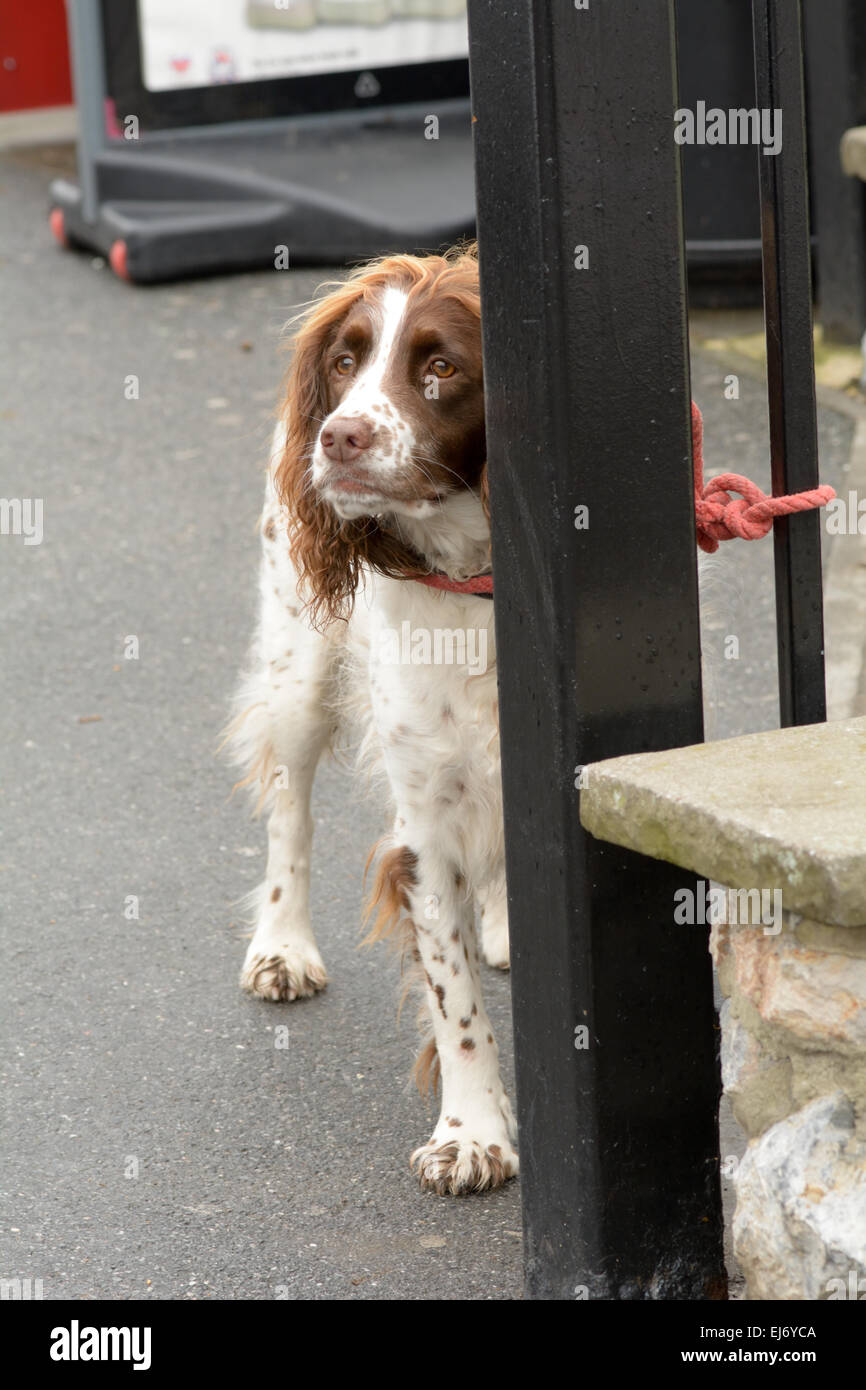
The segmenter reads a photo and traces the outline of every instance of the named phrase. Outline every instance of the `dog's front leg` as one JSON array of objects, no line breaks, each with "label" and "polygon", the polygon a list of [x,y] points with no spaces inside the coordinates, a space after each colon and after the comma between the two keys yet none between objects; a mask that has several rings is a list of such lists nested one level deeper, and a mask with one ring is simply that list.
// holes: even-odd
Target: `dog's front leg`
[{"label": "dog's front leg", "polygon": [[472,904],[460,875],[421,850],[417,855],[412,886],[406,885],[415,940],[424,972],[427,1003],[431,1017],[442,1085],[442,1110],[431,1139],[411,1156],[423,1187],[444,1193],[460,1194],[496,1187],[518,1172],[518,1157],[514,1147],[515,1125],[512,1109],[500,1078],[498,1050],[482,998]]}]

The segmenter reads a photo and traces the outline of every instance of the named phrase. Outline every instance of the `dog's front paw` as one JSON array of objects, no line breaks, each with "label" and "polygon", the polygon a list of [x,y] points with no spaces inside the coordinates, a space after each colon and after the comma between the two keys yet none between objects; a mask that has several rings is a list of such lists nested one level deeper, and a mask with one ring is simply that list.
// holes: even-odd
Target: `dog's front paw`
[{"label": "dog's front paw", "polygon": [[265,953],[252,942],[248,951],[241,974],[240,984],[244,990],[259,997],[276,1002],[308,997],[324,989],[328,981],[323,961],[314,946],[293,947],[289,945],[272,947]]},{"label": "dog's front paw", "polygon": [[456,1139],[452,1128],[447,1136],[441,1134],[438,1126],[430,1141],[412,1154],[410,1164],[417,1172],[422,1189],[434,1191],[440,1195],[462,1195],[500,1187],[519,1172],[519,1161],[517,1153],[504,1134],[473,1138],[468,1135]]}]

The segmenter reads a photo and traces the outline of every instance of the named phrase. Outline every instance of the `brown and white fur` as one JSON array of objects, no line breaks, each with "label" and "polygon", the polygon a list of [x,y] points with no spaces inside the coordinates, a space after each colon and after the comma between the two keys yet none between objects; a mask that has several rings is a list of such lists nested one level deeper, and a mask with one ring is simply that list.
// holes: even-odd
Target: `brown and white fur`
[{"label": "brown and white fur", "polygon": [[[458,1194],[498,1186],[518,1171],[513,1112],[500,1078],[497,1048],[482,997],[474,906],[482,908],[482,948],[490,965],[508,966],[493,604],[488,598],[425,587],[411,576],[436,571],[463,580],[490,569],[477,261],[471,248],[431,257],[394,256],[357,271],[303,316],[269,472],[262,523],[261,610],[251,667],[240,694],[230,742],[268,814],[268,863],[240,982],[262,1000],[293,1000],[323,989],[328,979],[310,921],[311,790],[318,760],[343,723],[357,727],[363,760],[385,776],[393,807],[393,831],[377,849],[371,936],[398,929],[422,983],[433,1037],[419,1059],[421,1079],[441,1077],[442,1111],[431,1138],[411,1155],[423,1188]],[[475,653],[486,647],[486,663],[413,663],[395,659],[394,637],[408,620],[411,631],[473,633]]]}]

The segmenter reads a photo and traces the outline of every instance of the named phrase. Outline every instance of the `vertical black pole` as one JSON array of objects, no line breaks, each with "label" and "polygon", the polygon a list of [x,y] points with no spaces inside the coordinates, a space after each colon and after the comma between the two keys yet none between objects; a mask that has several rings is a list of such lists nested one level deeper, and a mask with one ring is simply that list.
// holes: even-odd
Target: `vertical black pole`
[{"label": "vertical black pole", "polygon": [[[773,493],[782,494],[816,487],[819,478],[811,303],[811,265],[800,0],[753,0],[757,99],[759,109],[782,121],[781,147],[776,155],[759,150],[761,195],[764,290]],[[781,725],[785,726],[822,722],[826,716],[820,527],[821,513],[807,512],[776,520],[774,530],[777,628]]]},{"label": "vertical black pole", "polygon": [[616,5],[470,0],[470,56],[475,134],[502,745],[527,1294],[535,1298],[696,1299],[725,1296],[716,1114],[719,1088],[711,976],[705,929],[673,924],[673,894],[689,880],[680,870],[591,839],[579,826],[579,768],[595,758],[700,741],[702,728],[680,180],[673,114],[676,106],[674,18],[669,0],[617,0]]},{"label": "vertical black pole", "polygon": [[846,130],[866,122],[866,18],[861,0],[805,0],[803,11],[804,24],[812,209],[817,237],[816,263],[819,316],[827,339],[858,344],[866,328],[866,189],[862,180],[845,175],[840,162],[840,142]]}]

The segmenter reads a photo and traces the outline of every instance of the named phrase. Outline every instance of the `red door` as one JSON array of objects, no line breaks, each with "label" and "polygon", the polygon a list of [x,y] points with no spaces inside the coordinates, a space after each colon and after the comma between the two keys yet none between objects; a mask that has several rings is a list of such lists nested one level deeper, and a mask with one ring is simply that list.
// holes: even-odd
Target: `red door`
[{"label": "red door", "polygon": [[28,108],[66,105],[72,102],[65,5],[63,0],[40,0],[36,3],[22,4],[14,0],[0,0],[0,111],[16,111]]}]

